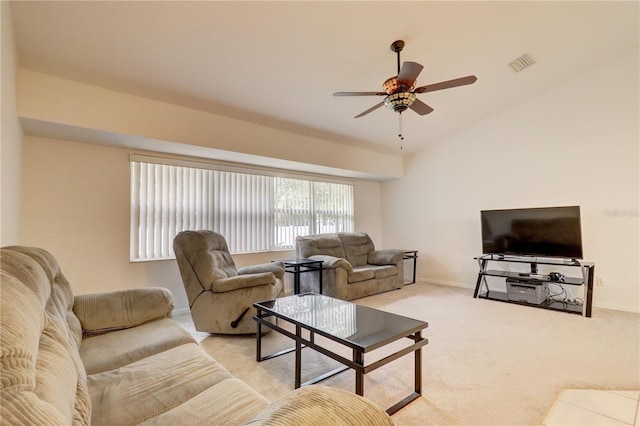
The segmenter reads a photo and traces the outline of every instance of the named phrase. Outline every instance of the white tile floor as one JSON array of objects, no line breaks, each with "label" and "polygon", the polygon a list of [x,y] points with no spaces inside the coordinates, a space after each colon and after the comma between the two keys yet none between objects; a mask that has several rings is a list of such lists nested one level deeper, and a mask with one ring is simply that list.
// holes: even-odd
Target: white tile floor
[{"label": "white tile floor", "polygon": [[559,396],[543,421],[543,426],[570,425],[629,425],[640,426],[640,391],[594,390],[565,389]]}]

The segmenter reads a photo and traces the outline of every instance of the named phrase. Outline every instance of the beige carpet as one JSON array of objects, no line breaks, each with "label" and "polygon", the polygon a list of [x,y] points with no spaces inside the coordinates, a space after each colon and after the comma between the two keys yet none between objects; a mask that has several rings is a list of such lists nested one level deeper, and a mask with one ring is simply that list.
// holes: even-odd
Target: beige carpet
[{"label": "beige carpet", "polygon": [[[428,321],[430,327],[422,334],[429,338],[429,344],[423,348],[423,396],[395,414],[392,419],[399,425],[449,424],[456,425],[539,425],[559,393],[565,388],[640,390],[640,315],[596,308],[591,318],[473,298],[470,290],[418,283],[399,290],[361,299],[357,303]],[[272,401],[294,388],[293,353],[259,363],[255,361],[255,336],[219,336],[195,333],[206,351],[233,373]],[[412,391],[413,375],[413,356],[408,355],[365,376],[365,396],[386,409]],[[328,371],[339,364],[309,349],[303,351],[303,381]],[[354,372],[347,371],[323,382],[323,384],[354,391]],[[265,353],[291,346],[291,340],[272,332],[263,341]],[[367,363],[385,354],[375,352],[364,357]]]}]

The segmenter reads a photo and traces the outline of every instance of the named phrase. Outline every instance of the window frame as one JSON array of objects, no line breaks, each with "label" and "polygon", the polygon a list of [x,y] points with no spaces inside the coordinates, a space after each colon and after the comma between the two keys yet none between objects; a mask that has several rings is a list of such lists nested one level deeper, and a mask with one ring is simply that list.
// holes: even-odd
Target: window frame
[{"label": "window frame", "polygon": [[[165,156],[135,153],[130,155],[130,262],[139,262],[174,259],[175,255],[172,249],[172,241],[174,236],[164,236],[171,240],[168,244],[168,250],[163,251],[167,255],[161,255],[145,253],[140,248],[140,202],[136,203],[136,197],[140,195],[136,188],[136,178],[134,174],[134,163],[145,163],[160,166],[172,166],[203,170],[209,172],[235,173],[252,176],[301,180],[309,183],[312,189],[315,183],[322,183],[344,185],[350,186],[348,197],[350,198],[346,207],[347,213],[345,217],[350,218],[350,223],[346,223],[346,232],[353,231],[355,224],[355,180],[333,176],[324,175],[235,163],[189,157]],[[274,252],[295,250],[294,246],[277,247],[275,243],[276,234],[280,228],[275,225],[275,215],[278,210],[274,205],[270,212],[271,218],[271,227],[266,231],[271,233],[273,240],[269,242],[268,247],[256,250],[240,251],[232,249],[230,243],[230,251],[234,254]],[[311,205],[307,213],[309,217],[309,233],[319,233],[314,231],[315,222],[318,214],[313,203],[313,193],[310,193]],[[194,229],[187,226],[176,231]],[[158,231],[154,226],[154,238]],[[153,243],[156,248],[155,238]]]}]

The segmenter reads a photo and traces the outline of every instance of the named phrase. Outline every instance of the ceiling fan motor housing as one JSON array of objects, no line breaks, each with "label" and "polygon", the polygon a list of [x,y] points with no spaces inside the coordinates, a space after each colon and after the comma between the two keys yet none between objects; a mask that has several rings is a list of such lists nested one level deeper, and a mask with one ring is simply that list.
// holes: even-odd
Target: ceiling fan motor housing
[{"label": "ceiling fan motor housing", "polygon": [[405,82],[398,80],[397,76],[393,76],[388,79],[383,83],[382,87],[385,92],[389,95],[399,92],[403,92],[412,91],[415,89],[416,81],[409,85]]}]

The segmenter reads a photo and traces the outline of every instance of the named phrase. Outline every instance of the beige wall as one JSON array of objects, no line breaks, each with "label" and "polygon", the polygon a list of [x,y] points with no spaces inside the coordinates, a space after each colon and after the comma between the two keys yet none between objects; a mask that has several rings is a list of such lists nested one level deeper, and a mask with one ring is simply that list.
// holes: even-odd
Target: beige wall
[{"label": "beige wall", "polygon": [[[187,301],[175,261],[129,263],[129,149],[27,136],[24,145],[24,186],[22,232],[22,244],[40,246],[50,251],[55,255],[77,294],[149,286],[160,286],[168,288],[174,293],[177,308],[187,308]],[[355,200],[356,229],[369,231],[374,240],[380,241],[381,230],[380,203],[380,184],[375,182],[356,181]],[[292,251],[234,256],[237,266],[243,266],[293,256]]]},{"label": "beige wall", "polygon": [[19,244],[20,216],[21,177],[22,155],[22,132],[16,111],[16,70],[17,60],[15,50],[11,19],[9,2],[3,1],[0,3],[1,27],[1,77],[0,96],[1,100],[0,113],[1,117],[0,130],[0,246]]},{"label": "beige wall", "polygon": [[640,312],[639,241],[639,89],[638,48],[541,93],[517,106],[489,118],[429,148],[406,162],[404,179],[383,184],[383,227],[385,242],[419,249],[418,277],[424,281],[474,287],[478,268],[472,257],[481,254],[480,210],[488,209],[572,205],[581,205],[584,259],[596,263],[596,276],[604,278],[605,285],[594,288],[594,305]]},{"label": "beige wall", "polygon": [[[288,163],[286,167],[306,171],[321,168],[358,173],[362,175],[395,178],[402,176],[403,166],[401,157],[296,134],[206,112],[144,98],[22,69],[18,76],[18,114],[22,119],[38,128],[38,135],[48,137],[66,130],[74,139],[98,143],[98,136],[111,144],[142,149],[189,155],[197,148],[202,152],[213,150],[215,158],[279,167],[282,161]],[[231,158],[241,155],[249,160]]]}]

